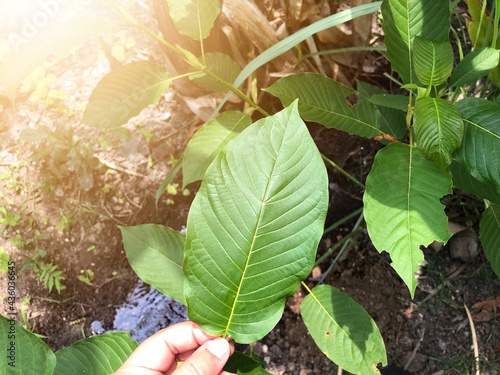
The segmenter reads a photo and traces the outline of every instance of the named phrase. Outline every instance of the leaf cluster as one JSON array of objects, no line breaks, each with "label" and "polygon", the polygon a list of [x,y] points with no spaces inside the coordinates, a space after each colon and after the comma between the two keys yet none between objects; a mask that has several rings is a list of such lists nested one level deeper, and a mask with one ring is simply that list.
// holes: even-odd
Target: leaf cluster
[{"label": "leaf cluster", "polygon": [[[482,20],[498,24],[500,9],[494,9],[493,22],[472,6],[473,25],[468,30],[475,47],[456,64],[450,38],[451,12],[449,0],[386,0],[349,9],[319,21],[287,37],[241,68],[230,56],[217,52],[205,53],[203,41],[209,35],[220,12],[220,1],[166,0],[176,29],[200,45],[201,56],[178,45],[173,45],[135,20],[133,16],[111,0],[111,5],[134,26],[139,27],[189,64],[190,70],[173,78],[163,66],[147,61],[135,61],[110,72],[94,87],[82,123],[104,129],[118,128],[148,105],[157,103],[172,81],[186,77],[214,92],[229,92],[207,123],[192,137],[180,161],[174,166],[157,193],[157,201],[179,170],[183,169],[183,187],[196,180],[203,180],[189,212],[186,235],[161,225],[148,224],[121,228],[128,260],[138,275],[147,283],[187,306],[189,317],[210,334],[234,338],[240,344],[256,341],[271,331],[282,315],[286,299],[301,285],[309,292],[301,305],[301,316],[317,345],[326,356],[347,371],[357,374],[378,374],[377,364],[386,364],[385,348],[377,326],[359,304],[329,284],[311,287],[303,282],[313,267],[328,207],[328,183],[325,165],[303,120],[312,121],[353,135],[384,141],[385,146],[378,152],[365,184],[363,213],[370,238],[378,251],[389,251],[393,266],[414,297],[417,281],[415,274],[424,259],[421,248],[435,241],[446,242],[450,237],[442,197],[452,193],[454,187],[470,192],[485,200],[485,209],[479,228],[484,251],[496,273],[500,275],[499,241],[500,171],[497,157],[500,153],[499,102],[492,101],[492,86],[486,85],[482,95],[469,95],[477,81],[489,76],[492,83],[499,61],[498,30],[485,29]],[[381,9],[387,57],[409,95],[395,95],[360,81],[356,91],[318,73],[297,73],[280,79],[264,91],[280,99],[285,109],[270,116],[258,103],[257,82],[251,78],[247,96],[240,87],[260,67],[317,32]],[[235,373],[266,373],[258,360],[237,354]],[[218,113],[232,92],[246,103],[246,109]],[[253,123],[252,114],[257,110],[263,118]],[[357,94],[357,103],[351,104],[345,98]]]}]

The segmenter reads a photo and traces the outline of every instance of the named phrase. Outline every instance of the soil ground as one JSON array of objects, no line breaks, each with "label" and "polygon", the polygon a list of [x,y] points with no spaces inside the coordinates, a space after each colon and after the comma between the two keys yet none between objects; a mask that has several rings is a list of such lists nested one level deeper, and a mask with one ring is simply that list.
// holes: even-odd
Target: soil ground
[{"label": "soil ground", "polygon": [[[189,193],[174,185],[156,208],[155,193],[175,160],[179,157],[191,135],[202,122],[193,115],[182,96],[172,89],[166,92],[159,105],[149,107],[117,133],[106,133],[80,125],[82,113],[77,103],[85,103],[91,90],[107,70],[109,63],[102,53],[73,54],[64,60],[50,65],[46,70],[59,77],[50,88],[55,97],[49,101],[26,97],[12,107],[5,105],[1,113],[0,130],[0,204],[14,221],[3,225],[0,246],[17,265],[17,310],[25,312],[26,322],[19,312],[18,319],[29,324],[34,332],[47,336],[44,340],[54,351],[95,333],[93,322],[99,321],[105,330],[112,330],[117,308],[125,302],[137,283],[137,278],[127,263],[118,227],[146,223],[159,223],[179,230],[185,225],[189,206],[197,187],[189,186]],[[375,320],[385,341],[389,363],[407,369],[413,374],[472,374],[473,360],[471,325],[464,309],[482,301],[494,300],[500,293],[500,282],[481,253],[466,263],[452,258],[447,246],[438,251],[425,249],[426,261],[422,266],[415,298],[411,299],[407,288],[392,268],[389,257],[376,251],[362,226],[341,259],[334,265],[324,282],[342,290],[364,307]],[[274,330],[253,346],[253,351],[262,357],[272,374],[335,374],[339,370],[316,348],[299,315],[299,305],[306,292],[300,289],[288,300],[283,317]],[[366,177],[380,144],[310,124],[311,133],[323,153],[363,182]],[[23,141],[26,129],[37,129],[41,127],[70,129],[74,132],[64,139],[70,149],[83,150],[82,143],[89,146],[98,160],[92,175],[92,187],[86,191],[81,186],[76,172],[63,168],[67,157],[56,152],[55,143]],[[472,310],[483,375],[500,373],[500,332],[496,311],[484,318],[484,311]],[[335,170],[329,170],[331,202],[326,227],[362,207],[362,191]],[[56,264],[64,273],[64,290],[48,292],[31,269],[22,270],[38,253],[37,262]],[[325,235],[320,244],[318,256],[352,231],[356,217]],[[316,276],[326,273],[335,254],[323,263],[307,281],[311,286],[317,283]],[[6,295],[6,275],[0,272],[0,298]],[[451,201],[447,209],[459,216],[463,213]],[[84,50],[97,51],[100,47],[90,42]],[[477,232],[477,221],[462,222]],[[473,198],[465,196],[466,203],[477,204]],[[0,313],[5,314],[6,304],[1,304]],[[374,82],[380,80],[375,72],[371,77]],[[65,93],[64,98],[57,97],[57,92]],[[70,115],[66,111],[67,107],[75,110]]]}]

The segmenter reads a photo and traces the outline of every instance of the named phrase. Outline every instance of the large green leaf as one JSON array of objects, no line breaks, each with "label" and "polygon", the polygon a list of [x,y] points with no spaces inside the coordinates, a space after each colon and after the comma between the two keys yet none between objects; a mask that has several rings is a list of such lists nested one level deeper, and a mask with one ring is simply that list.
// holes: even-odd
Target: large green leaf
[{"label": "large green leaf", "polygon": [[194,40],[201,40],[206,38],[209,34],[221,10],[220,4],[219,0],[167,0],[171,18],[174,22],[177,30],[182,34],[190,37]]},{"label": "large green leaf", "polygon": [[500,107],[497,103],[482,99],[476,98],[466,98],[456,104],[464,119],[464,123],[465,127],[463,141],[456,154],[458,158],[472,176],[481,182],[492,184],[496,191],[500,192],[500,165],[498,155],[500,155]]},{"label": "large green leaf", "polygon": [[384,134],[380,129],[380,113],[374,105],[365,100],[351,107],[347,105],[346,97],[354,93],[355,91],[323,75],[312,73],[299,73],[282,78],[264,90],[279,98],[283,105],[287,106],[298,98],[299,102],[299,109],[301,116],[304,120],[317,122],[329,128],[333,128],[369,138]]},{"label": "large green leaf", "polygon": [[125,361],[137,346],[137,343],[131,339],[129,333],[121,332],[111,332],[97,336],[80,340],[68,347],[56,352],[57,364],[53,375],[79,375],[83,374],[94,375],[108,375],[114,373]]},{"label": "large green leaf", "polygon": [[492,267],[496,274],[500,277],[500,205],[491,204],[483,214],[480,224],[480,237],[484,252]]},{"label": "large green leaf", "polygon": [[315,145],[299,115],[296,101],[291,106],[272,116],[257,121],[228,144],[209,167],[188,216],[184,269],[186,275],[185,292],[188,305],[188,316],[210,334],[234,337],[236,342],[249,343],[260,339],[272,329],[281,317],[286,297],[295,292],[299,282],[307,276],[314,262],[317,244],[322,234],[328,199],[326,168]]},{"label": "large green leaf", "polygon": [[0,349],[2,357],[0,361],[0,374],[13,375],[51,375],[56,365],[56,356],[45,343],[29,331],[25,330],[17,320],[5,317],[0,314]]},{"label": "large green leaf", "polygon": [[450,170],[452,174],[453,178],[453,182],[455,186],[465,192],[474,194],[484,199],[487,199],[495,203],[500,204],[500,192],[497,192],[491,184],[484,183],[479,181],[469,174],[466,169],[462,164],[457,161],[453,161],[450,165]]},{"label": "large green leaf", "polygon": [[189,142],[185,150],[182,164],[183,176],[183,187],[194,181],[202,179],[208,167],[219,153],[231,139],[235,138],[242,131],[250,125],[252,121],[249,115],[238,111],[226,111],[215,119],[208,122],[196,132]]},{"label": "large green leaf", "polygon": [[127,122],[130,118],[139,114],[148,105],[158,103],[162,95],[167,89],[171,80],[167,72],[159,65],[146,61],[136,61],[120,67],[104,76],[94,89],[90,97],[82,122],[90,126],[101,128],[112,128],[120,126]]},{"label": "large green leaf", "polygon": [[141,225],[128,227],[120,227],[122,235],[127,258],[132,268],[141,279],[162,293],[181,303],[186,304],[183,288],[184,282],[184,275],[182,267],[184,253],[185,235],[170,228],[161,225],[153,224],[145,224]]},{"label": "large green leaf", "polygon": [[381,7],[382,16],[384,20],[383,24],[383,28],[385,36],[385,43],[387,50],[387,58],[391,63],[392,69],[399,73],[405,83],[412,83],[414,72],[412,58],[413,42],[416,35],[420,36],[428,40],[439,42],[443,42],[448,40],[448,36],[450,24],[450,4],[448,0],[384,0]]},{"label": "large green leaf", "polygon": [[488,75],[499,63],[499,51],[492,48],[483,48],[471,52],[463,58],[453,71],[450,81],[452,87],[462,86],[474,83],[479,79]]},{"label": "large green leaf", "polygon": [[447,169],[452,159],[453,152],[460,146],[464,130],[463,120],[459,111],[449,102],[439,98],[427,98],[416,99],[414,114],[414,127],[417,144],[421,149],[422,153],[428,158],[435,161],[443,170]]},{"label": "large green leaf", "polygon": [[451,74],[453,68],[454,58],[453,50],[451,45],[448,41],[442,42],[436,42],[416,36],[414,40],[413,57],[413,61],[415,68],[415,72],[420,82],[425,85],[439,85],[445,82]]},{"label": "large green leaf", "polygon": [[387,364],[386,352],[383,340],[376,324],[366,311],[350,297],[339,290],[328,285],[320,285],[311,290],[311,294],[307,295],[301,304],[300,309],[303,320],[315,342],[324,354],[343,369],[354,374],[381,374],[377,368],[377,363]]},{"label": "large green leaf", "polygon": [[[229,55],[218,52],[213,52],[209,53],[206,53],[204,62],[206,65],[207,69],[224,81],[230,84],[233,82],[241,71],[240,67]],[[218,80],[207,73],[202,73],[202,75],[198,75],[191,77],[192,80],[202,87],[215,92],[226,92],[229,88]],[[198,60],[203,61],[201,56]]]},{"label": "large green leaf", "polygon": [[392,260],[392,266],[407,285],[413,298],[416,285],[416,280],[414,274],[418,269],[419,265],[424,259],[420,246],[427,246],[435,240],[446,243],[450,236],[447,227],[447,218],[444,212],[444,207],[440,202],[440,198],[452,191],[451,173],[441,171],[435,163],[424,158],[416,148],[403,143],[392,143],[377,153],[372,169],[366,180],[366,190],[363,197],[365,217],[370,238],[378,251],[388,250]]},{"label": "large green leaf", "polygon": [[408,102],[409,98],[401,95],[393,95],[389,94],[384,90],[376,86],[361,81],[357,81],[357,90],[359,93],[359,100],[368,100],[376,105],[381,114],[380,125],[380,130],[385,133],[393,136],[398,139],[402,139],[407,130],[404,111],[406,111],[408,107]]}]

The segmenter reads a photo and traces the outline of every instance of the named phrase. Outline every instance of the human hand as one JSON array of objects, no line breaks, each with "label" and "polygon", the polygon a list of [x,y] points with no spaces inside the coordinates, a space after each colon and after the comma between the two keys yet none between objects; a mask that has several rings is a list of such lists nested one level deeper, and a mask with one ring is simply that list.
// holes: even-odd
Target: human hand
[{"label": "human hand", "polygon": [[[230,355],[235,349],[223,338],[210,336],[203,332],[196,323],[188,321],[180,323],[159,331],[150,337],[141,344],[118,370],[114,375],[229,375],[229,373],[222,370]],[[181,366],[177,368],[178,361],[184,361]]]}]

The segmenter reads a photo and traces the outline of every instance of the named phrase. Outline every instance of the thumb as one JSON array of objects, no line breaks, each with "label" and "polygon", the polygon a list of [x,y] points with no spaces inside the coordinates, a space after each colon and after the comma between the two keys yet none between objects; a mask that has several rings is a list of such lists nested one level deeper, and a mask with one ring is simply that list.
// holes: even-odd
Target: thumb
[{"label": "thumb", "polygon": [[216,375],[220,374],[230,355],[230,346],[227,340],[222,338],[216,338],[207,342],[195,351],[172,375]]}]

